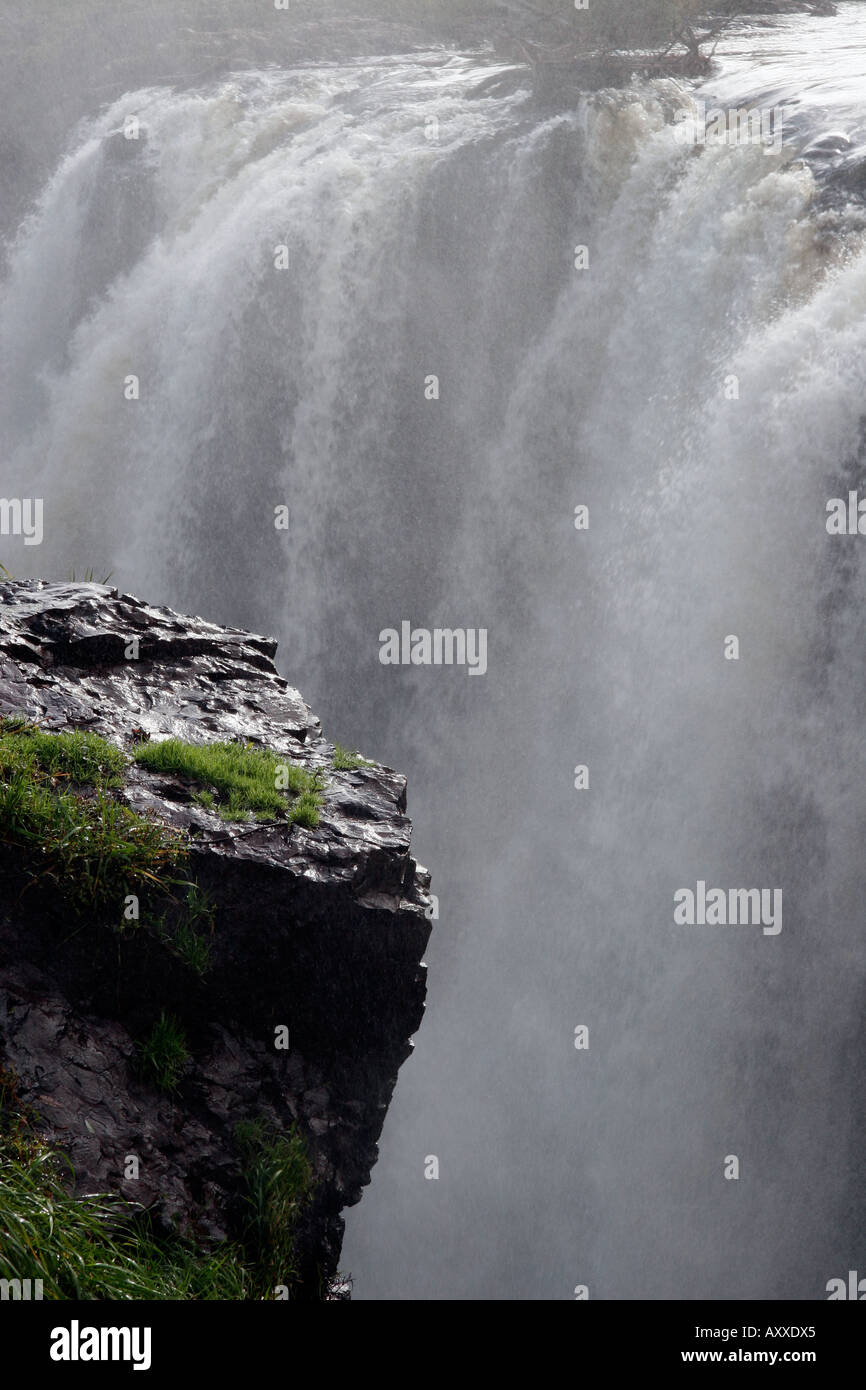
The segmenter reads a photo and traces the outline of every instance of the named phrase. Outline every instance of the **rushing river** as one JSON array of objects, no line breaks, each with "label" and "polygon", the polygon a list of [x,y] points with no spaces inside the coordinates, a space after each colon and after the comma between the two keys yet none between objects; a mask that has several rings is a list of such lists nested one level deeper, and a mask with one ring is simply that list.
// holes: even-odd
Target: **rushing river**
[{"label": "rushing river", "polygon": [[[3,536],[0,558],[16,576],[93,571],[150,600],[278,635],[283,671],[314,705],[329,736],[407,772],[417,855],[432,869],[440,914],[431,944],[429,1013],[398,1084],[369,1193],[349,1216],[344,1261],[360,1298],[570,1299],[582,1284],[593,1298],[823,1298],[827,1280],[862,1265],[864,994],[864,539],[827,533],[826,501],[866,486],[865,5],[848,2],[837,15],[734,26],[720,43],[714,75],[699,88],[666,81],[598,94],[565,113],[539,110],[513,70],[489,56],[428,52],[251,71],[125,93],[81,126],[10,247],[0,306],[4,496],[44,498],[43,545]],[[674,893],[697,884],[782,890],[782,929],[676,924]],[[488,668],[382,665],[379,632],[412,625],[488,630]],[[700,142],[701,109],[752,104],[786,109],[777,144]]]}]

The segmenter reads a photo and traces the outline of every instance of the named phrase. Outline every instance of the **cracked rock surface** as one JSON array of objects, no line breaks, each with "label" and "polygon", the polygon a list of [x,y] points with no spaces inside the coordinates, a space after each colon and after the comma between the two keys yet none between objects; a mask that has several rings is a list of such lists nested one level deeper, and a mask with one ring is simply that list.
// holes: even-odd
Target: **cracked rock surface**
[{"label": "cracked rock surface", "polygon": [[[105,922],[74,919],[58,896],[20,890],[16,848],[0,837],[0,1063],[15,1070],[22,1099],[37,1113],[46,1135],[72,1158],[79,1191],[117,1191],[146,1206],[158,1222],[208,1240],[236,1234],[243,1210],[242,1177],[232,1131],[238,1121],[263,1116],[278,1129],[294,1123],[303,1135],[317,1175],[316,1191],[297,1235],[302,1297],[319,1298],[337,1277],[343,1208],[358,1201],[377,1156],[376,1146],[398,1072],[422,1018],[425,993],[423,954],[429,935],[429,875],[412,859],[405,778],[379,764],[338,772],[316,716],[275,668],[273,640],[154,607],[104,585],[15,581],[0,584],[0,714],[21,714],[47,730],[90,729],[128,752],[141,736],[203,742],[242,739],[324,774],[323,804],[316,829],[283,823],[230,823],[193,801],[189,784],[130,762],[119,797],[132,809],[183,832],[189,843],[188,874],[208,893],[215,907],[210,969],[203,979],[191,974],[152,931],[124,931],[122,944]],[[192,1055],[176,1092],[167,1094],[145,1084],[134,1066],[135,1045],[164,1008],[182,1019]],[[123,1179],[127,1155],[139,1157],[139,1180]],[[289,1028],[289,1050],[275,1049],[275,1029]]]}]

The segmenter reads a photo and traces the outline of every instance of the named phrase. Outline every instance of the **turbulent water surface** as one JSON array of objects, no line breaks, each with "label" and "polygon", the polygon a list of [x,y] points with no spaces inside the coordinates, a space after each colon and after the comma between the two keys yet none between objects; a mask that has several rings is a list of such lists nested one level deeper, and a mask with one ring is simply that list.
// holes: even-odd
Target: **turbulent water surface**
[{"label": "turbulent water surface", "polygon": [[[732,31],[704,89],[666,82],[598,94],[569,112],[541,112],[511,70],[487,56],[432,52],[238,72],[211,82],[130,91],[86,121],[10,247],[0,306],[5,496],[44,497],[44,544],[4,536],[1,558],[16,575],[94,570],[146,598],[278,635],[284,671],[321,713],[329,735],[407,771],[418,856],[432,867],[439,901],[427,1019],[398,1085],[369,1194],[349,1218],[344,1263],[365,1298],[571,1298],[578,1283],[600,1298],[815,1298],[862,1258],[856,1147],[862,1054],[863,606],[862,540],[826,534],[825,502],[863,483],[866,291],[861,155],[866,129],[858,56],[866,42],[864,6],[845,4],[836,19],[799,17]],[[420,627],[487,628],[489,669],[382,666],[378,633],[406,619]],[[783,929],[675,925],[673,893],[702,879],[712,886],[782,888]],[[782,146],[686,144],[699,101],[783,103],[789,109]],[[739,636],[740,661],[723,659],[727,636]],[[724,1179],[727,1155],[740,1158],[740,1180]],[[589,790],[575,790],[575,766],[589,767]],[[575,530],[576,506],[589,506],[589,530]],[[439,1158],[439,1181],[424,1179],[427,1156]],[[288,532],[273,525],[280,504],[290,507]]]}]

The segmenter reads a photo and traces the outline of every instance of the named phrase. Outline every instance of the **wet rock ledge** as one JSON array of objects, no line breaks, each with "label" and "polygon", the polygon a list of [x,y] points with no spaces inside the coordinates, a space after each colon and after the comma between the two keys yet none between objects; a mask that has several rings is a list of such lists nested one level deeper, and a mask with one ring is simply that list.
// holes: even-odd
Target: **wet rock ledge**
[{"label": "wet rock ledge", "polygon": [[[200,976],[177,957],[157,919],[124,922],[124,899],[90,912],[73,911],[62,885],[23,872],[21,849],[7,825],[0,825],[0,1066],[17,1079],[18,1095],[48,1140],[71,1158],[79,1193],[116,1192],[149,1210],[157,1230],[180,1232],[203,1245],[242,1236],[247,1202],[235,1126],[257,1120],[274,1133],[300,1134],[315,1173],[311,1194],[296,1219],[291,1296],[307,1300],[340,1296],[341,1209],[359,1201],[377,1155],[376,1146],[396,1079],[422,1017],[425,994],[424,950],[429,936],[429,876],[411,857],[405,778],[377,764],[339,770],[315,715],[274,666],[275,641],[155,607],[106,586],[25,581],[0,584],[0,716],[18,718],[45,731],[92,730],[130,758],[112,798],[177,835],[187,854],[184,873],[211,905],[208,969]],[[169,738],[195,743],[243,741],[322,775],[319,825],[227,820],[198,800],[187,778],[149,770],[132,759],[136,746]],[[137,1044],[166,1012],[182,1025],[190,1052],[175,1090],[159,1089],[136,1065]],[[138,1158],[139,1177],[127,1178],[130,1155]]]}]

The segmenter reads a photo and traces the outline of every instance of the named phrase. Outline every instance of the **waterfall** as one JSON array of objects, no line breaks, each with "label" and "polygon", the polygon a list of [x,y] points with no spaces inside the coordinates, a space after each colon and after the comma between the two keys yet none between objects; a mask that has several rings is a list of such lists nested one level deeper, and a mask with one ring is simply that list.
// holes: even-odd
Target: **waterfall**
[{"label": "waterfall", "polygon": [[[854,1224],[862,1056],[863,574],[859,538],[827,534],[826,501],[865,484],[866,252],[858,208],[825,196],[822,170],[789,147],[687,145],[677,133],[694,97],[672,82],[597,93],[569,112],[542,112],[501,63],[439,52],[247,72],[190,91],[154,87],[128,93],[83,125],[11,245],[0,305],[4,495],[44,499],[43,545],[3,536],[0,560],[18,577],[89,570],[146,599],[277,635],[283,671],[321,713],[327,735],[408,772],[417,854],[431,869],[441,911],[431,944],[429,1013],[395,1093],[370,1191],[349,1218],[345,1258],[361,1298],[570,1298],[578,1284],[599,1298],[823,1298],[826,1280],[862,1263],[862,1228]],[[783,890],[783,930],[676,924],[673,894],[698,884]],[[489,669],[381,664],[380,631],[412,626],[487,629]],[[439,1181],[424,1179],[426,1156],[439,1157]],[[727,1156],[739,1157],[740,1180],[724,1179]]]}]

